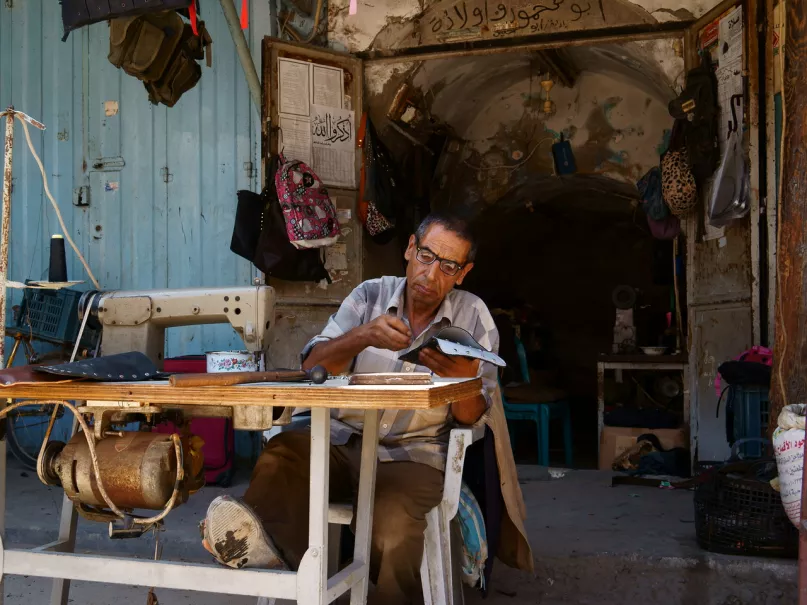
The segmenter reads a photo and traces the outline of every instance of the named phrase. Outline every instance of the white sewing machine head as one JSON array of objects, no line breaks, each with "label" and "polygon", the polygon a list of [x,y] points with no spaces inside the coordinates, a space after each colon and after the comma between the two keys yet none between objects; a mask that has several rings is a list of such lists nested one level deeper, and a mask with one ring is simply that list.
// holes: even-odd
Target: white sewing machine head
[{"label": "white sewing machine head", "polygon": [[275,296],[273,288],[266,286],[241,286],[237,287],[195,288],[130,291],[87,291],[79,302],[79,315],[82,319],[87,311],[103,327],[102,346],[104,355],[135,351],[143,352],[162,370],[163,364],[166,328],[206,324],[229,323],[241,337],[248,351],[263,351],[268,345],[268,335],[274,319]]}]

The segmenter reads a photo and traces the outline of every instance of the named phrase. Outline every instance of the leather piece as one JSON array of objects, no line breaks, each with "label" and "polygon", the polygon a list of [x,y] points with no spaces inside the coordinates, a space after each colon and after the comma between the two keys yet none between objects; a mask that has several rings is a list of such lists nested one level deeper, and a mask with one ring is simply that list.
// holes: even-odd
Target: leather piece
[{"label": "leather piece", "polygon": [[109,356],[87,359],[71,363],[35,366],[35,371],[58,376],[80,378],[97,381],[112,382],[146,381],[162,376],[150,359],[140,352],[129,352]]},{"label": "leather piece", "polygon": [[6,369],[0,371],[0,387],[4,387],[23,384],[50,383],[57,383],[72,382],[77,380],[71,377],[57,376],[43,373],[37,370],[37,365],[25,365]]},{"label": "leather piece", "polygon": [[434,347],[444,354],[480,359],[499,367],[505,367],[506,363],[497,355],[484,349],[473,337],[470,333],[461,328],[452,326],[444,327],[439,324],[435,324],[415,341],[413,346],[399,354],[399,360],[417,364],[420,351],[427,347]]}]

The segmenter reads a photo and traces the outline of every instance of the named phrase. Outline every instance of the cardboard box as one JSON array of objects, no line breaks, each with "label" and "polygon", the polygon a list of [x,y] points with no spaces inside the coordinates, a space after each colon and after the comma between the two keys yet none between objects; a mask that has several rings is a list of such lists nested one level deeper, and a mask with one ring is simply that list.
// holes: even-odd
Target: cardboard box
[{"label": "cardboard box", "polygon": [[602,433],[600,447],[599,470],[610,470],[614,460],[622,453],[634,445],[640,435],[651,433],[657,436],[662,446],[666,449],[677,447],[689,449],[689,436],[686,428],[672,429],[657,429],[617,427],[605,426]]}]

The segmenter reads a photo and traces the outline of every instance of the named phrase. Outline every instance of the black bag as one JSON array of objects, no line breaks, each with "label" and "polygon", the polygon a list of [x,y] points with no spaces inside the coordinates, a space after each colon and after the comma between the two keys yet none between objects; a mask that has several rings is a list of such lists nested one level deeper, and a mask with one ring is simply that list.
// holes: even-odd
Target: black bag
[{"label": "black bag", "polygon": [[772,371],[771,366],[761,363],[749,361],[737,360],[733,360],[724,363],[719,366],[718,371],[722,378],[728,383],[732,385],[751,385],[770,386]]},{"label": "black bag", "polygon": [[64,31],[62,41],[66,41],[70,32],[84,26],[116,18],[134,16],[158,11],[188,9],[194,0],[60,0],[62,5],[62,16]]},{"label": "black bag", "polygon": [[325,268],[318,249],[297,249],[290,242],[287,234],[284,216],[274,188],[274,176],[277,166],[277,159],[273,158],[268,187],[260,194],[244,190],[238,192],[238,202],[232,239],[230,247],[231,251],[248,260],[269,277],[291,281],[319,281],[323,279],[331,283],[330,276]]},{"label": "black bag", "polygon": [[668,108],[671,116],[683,122],[686,145],[689,157],[689,163],[699,188],[703,186],[719,165],[718,121],[719,109],[717,101],[717,82],[708,53],[703,53],[701,65],[687,72],[685,89],[677,98],[670,102]]},{"label": "black bag", "polygon": [[365,154],[364,162],[365,179],[362,202],[369,205],[365,227],[372,240],[376,243],[382,245],[392,240],[396,232],[395,228],[400,201],[402,184],[398,176],[395,162],[391,158],[388,150],[379,137],[369,117],[367,117],[364,148]]}]

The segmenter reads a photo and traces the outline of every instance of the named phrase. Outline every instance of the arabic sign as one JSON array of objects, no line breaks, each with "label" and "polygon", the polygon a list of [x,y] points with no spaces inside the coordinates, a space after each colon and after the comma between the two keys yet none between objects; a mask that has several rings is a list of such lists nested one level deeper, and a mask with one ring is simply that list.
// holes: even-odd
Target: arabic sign
[{"label": "arabic sign", "polygon": [[464,38],[492,38],[515,35],[523,35],[596,28],[608,25],[602,0],[456,0],[434,2],[424,13],[420,20],[421,44],[438,43]]},{"label": "arabic sign", "polygon": [[348,110],[311,104],[311,134],[314,168],[318,175],[326,185],[332,185],[344,187],[354,187],[356,174],[355,159],[356,142],[354,113]]},{"label": "arabic sign", "polygon": [[321,108],[324,110],[315,112],[312,121],[312,137],[314,142],[323,146],[336,147],[341,145],[352,146],[353,135],[352,112],[344,111],[329,110],[329,108]]}]

